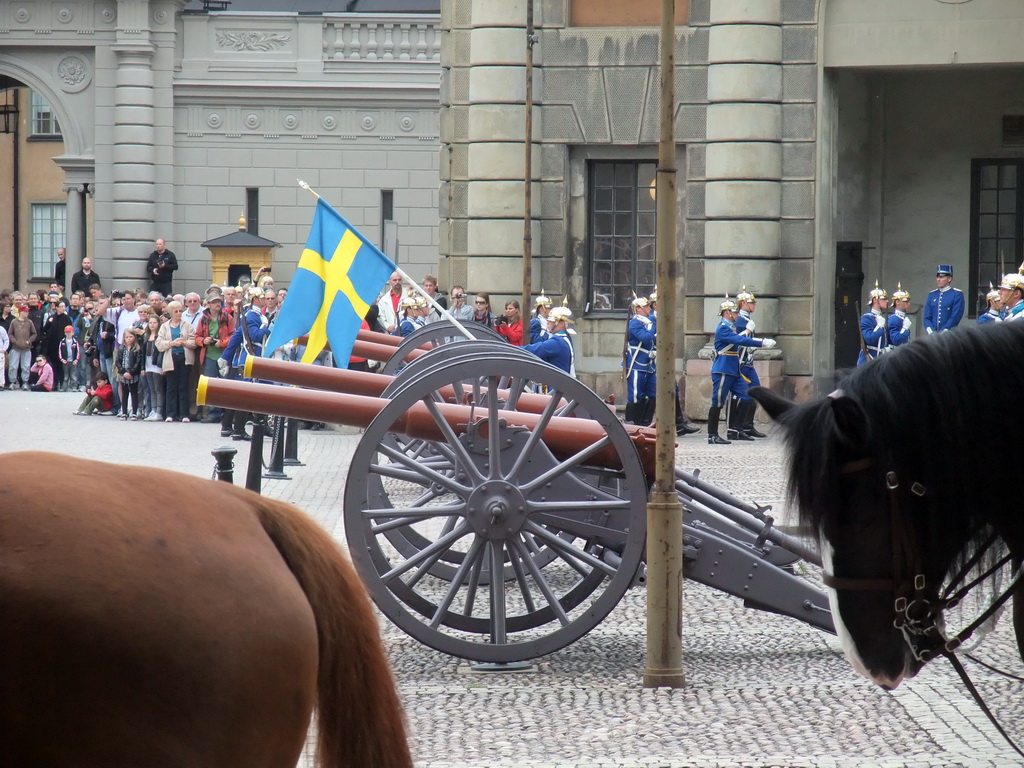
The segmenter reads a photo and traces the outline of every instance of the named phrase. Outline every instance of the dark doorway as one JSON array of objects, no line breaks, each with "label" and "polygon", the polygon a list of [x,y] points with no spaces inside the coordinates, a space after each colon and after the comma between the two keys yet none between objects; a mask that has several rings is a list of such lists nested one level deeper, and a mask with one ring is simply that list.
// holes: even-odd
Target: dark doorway
[{"label": "dark doorway", "polygon": [[227,282],[228,286],[237,286],[243,277],[247,278],[247,282],[252,283],[252,269],[250,265],[244,264],[233,264],[228,267]]},{"label": "dark doorway", "polygon": [[835,283],[835,332],[834,365],[836,370],[855,367],[860,349],[860,338],[859,321],[861,313],[860,302],[864,277],[862,269],[862,242],[839,241],[837,245]]}]

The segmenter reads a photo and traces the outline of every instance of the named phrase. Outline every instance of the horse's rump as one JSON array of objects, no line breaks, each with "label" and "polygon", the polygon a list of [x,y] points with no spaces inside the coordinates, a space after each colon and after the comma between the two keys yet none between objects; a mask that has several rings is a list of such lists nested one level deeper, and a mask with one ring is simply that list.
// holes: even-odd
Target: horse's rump
[{"label": "horse's rump", "polygon": [[[351,628],[359,636],[366,628],[349,627],[369,614],[372,633],[377,628],[364,593],[332,539],[295,509],[230,486],[159,470],[122,467],[43,453],[0,455],[0,734],[0,764],[63,766],[140,765],[149,768],[191,765],[295,766],[316,700],[320,655],[332,663],[344,686],[359,678],[338,668],[339,647],[352,638],[336,637],[339,627]],[[360,649],[345,645],[341,653],[360,659]],[[349,699],[373,698],[367,692],[349,691]],[[74,493],[54,492],[54,480]],[[340,765],[336,746],[329,765]],[[325,598],[329,578],[336,595]]]}]

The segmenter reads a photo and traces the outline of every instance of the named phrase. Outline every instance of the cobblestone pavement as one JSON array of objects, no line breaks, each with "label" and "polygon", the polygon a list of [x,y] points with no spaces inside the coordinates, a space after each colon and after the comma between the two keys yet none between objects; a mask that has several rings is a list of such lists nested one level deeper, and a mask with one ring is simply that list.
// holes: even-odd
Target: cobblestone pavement
[{"label": "cobblestone pavement", "polygon": [[[382,619],[382,626],[407,711],[413,751],[420,768],[649,768],[786,766],[815,768],[932,767],[998,768],[1022,765],[962,689],[948,663],[935,662],[890,694],[859,678],[843,659],[833,638],[793,620],[744,609],[736,599],[689,582],[684,597],[684,689],[643,689],[639,683],[644,664],[644,591],[632,589],[608,618],[584,639],[537,662],[535,672],[477,674],[465,663],[422,646]],[[123,422],[107,417],[72,417],[81,395],[0,392],[0,452],[28,449],[50,450],[128,464],[154,464],[208,478],[212,472],[211,450],[225,443],[215,425]],[[360,436],[344,431],[300,432],[300,457],[307,466],[288,469],[291,481],[264,481],[264,494],[297,504],[341,539],[341,500],[348,461]],[[742,497],[784,511],[781,449],[777,438],[723,447],[707,446],[702,433],[681,439],[678,463]],[[978,687],[998,717],[1019,740],[1024,740],[1021,685],[969,664]],[[976,654],[1020,675],[1024,670],[1005,620]],[[245,452],[236,459],[236,483],[244,482]]]}]

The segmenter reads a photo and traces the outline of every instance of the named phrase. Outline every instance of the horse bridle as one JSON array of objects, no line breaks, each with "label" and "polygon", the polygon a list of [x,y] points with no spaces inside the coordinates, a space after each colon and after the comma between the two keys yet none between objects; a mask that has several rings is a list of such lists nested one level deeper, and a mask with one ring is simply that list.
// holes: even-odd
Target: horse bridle
[{"label": "horse bridle", "polygon": [[[939,655],[948,659],[979,706],[1010,745],[1024,757],[1024,752],[1011,739],[989,710],[954,652],[1011,597],[1024,573],[1024,568],[1019,568],[1007,587],[975,620],[952,637],[946,637],[941,621],[944,610],[955,606],[973,589],[1013,560],[1011,553],[1002,557],[982,574],[958,588],[981,559],[998,542],[999,536],[994,532],[963,565],[939,596],[939,585],[930,586],[921,566],[920,550],[911,532],[909,517],[904,512],[904,496],[897,473],[891,470],[885,474],[885,484],[888,491],[893,560],[893,576],[888,578],[841,577],[825,572],[822,579],[825,585],[838,590],[889,592],[894,595],[894,627],[899,629],[914,658],[924,664]],[[838,469],[839,474],[853,474],[867,470],[875,463],[870,456],[846,463]],[[927,494],[927,487],[916,481],[910,485],[910,495],[920,499]]]}]

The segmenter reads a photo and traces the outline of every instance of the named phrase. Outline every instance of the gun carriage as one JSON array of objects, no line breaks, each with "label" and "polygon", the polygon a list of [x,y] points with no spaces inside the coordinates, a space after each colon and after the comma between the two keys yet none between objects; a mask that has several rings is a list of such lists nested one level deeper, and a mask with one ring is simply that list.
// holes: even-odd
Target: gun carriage
[{"label": "gun carriage", "polygon": [[[361,331],[353,354],[382,362],[382,373],[372,374],[250,357],[245,375],[295,387],[203,378],[199,398],[210,404],[303,419],[334,422],[364,429],[348,470],[343,517],[350,554],[376,605],[401,629],[436,650],[477,661],[510,663],[551,653],[573,643],[600,623],[631,587],[644,584],[647,489],[654,474],[655,431],[621,423],[610,406],[582,383],[518,348],[489,339],[488,328],[472,329],[488,340],[466,340],[448,323],[432,323],[404,340]],[[834,632],[826,594],[792,572],[800,559],[820,564],[817,554],[797,539],[774,528],[770,509],[743,501],[694,474],[677,470],[676,485],[684,510],[685,577],[742,598],[748,606],[790,616]]]}]

